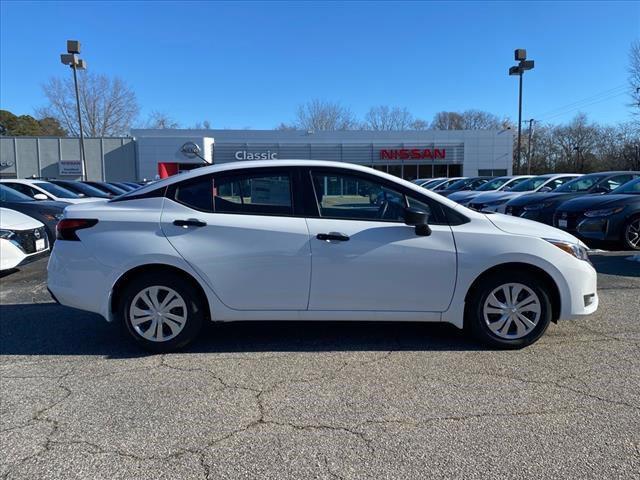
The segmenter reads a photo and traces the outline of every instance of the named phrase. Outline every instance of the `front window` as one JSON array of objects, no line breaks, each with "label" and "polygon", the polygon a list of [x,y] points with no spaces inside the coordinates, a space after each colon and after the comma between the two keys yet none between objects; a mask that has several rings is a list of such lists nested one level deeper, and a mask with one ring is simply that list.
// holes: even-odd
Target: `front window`
[{"label": "front window", "polygon": [[489,181],[477,188],[477,191],[491,191],[496,190],[503,186],[509,179],[509,177],[500,177]]},{"label": "front window", "polygon": [[35,185],[56,197],[61,198],[72,198],[76,199],[81,197],[75,193],[71,191],[54,184],[46,182],[39,182],[35,184]]},{"label": "front window", "polygon": [[572,181],[566,183],[555,190],[557,192],[583,192],[587,191],[595,185],[602,176],[584,176],[576,179]]},{"label": "front window", "polygon": [[348,219],[371,220],[388,220],[401,221],[404,216],[405,203],[404,195],[375,182],[365,179],[349,175],[329,173],[313,173],[312,178],[317,202],[321,217]]},{"label": "front window", "polygon": [[537,177],[529,178],[521,183],[510,189],[510,191],[514,192],[518,192],[531,191],[535,190],[541,186],[550,179],[548,178],[550,177],[541,176]]}]

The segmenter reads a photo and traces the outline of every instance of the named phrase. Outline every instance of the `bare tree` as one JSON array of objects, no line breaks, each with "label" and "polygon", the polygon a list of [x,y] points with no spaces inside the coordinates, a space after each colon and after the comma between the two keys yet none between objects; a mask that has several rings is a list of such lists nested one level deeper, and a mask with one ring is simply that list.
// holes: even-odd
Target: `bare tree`
[{"label": "bare tree", "polygon": [[413,124],[416,121],[407,108],[391,107],[383,105],[373,107],[367,112],[363,126],[364,129],[378,131],[399,131],[412,129]]},{"label": "bare tree", "polygon": [[155,129],[171,129],[180,128],[180,124],[164,112],[156,111],[152,111],[143,125],[144,128]]},{"label": "bare tree", "polygon": [[420,119],[414,119],[414,120],[411,124],[410,129],[413,130],[426,130],[429,128],[429,124],[427,121]]},{"label": "bare tree", "polygon": [[637,40],[632,43],[629,55],[629,66],[628,70],[629,74],[628,81],[629,81],[630,93],[632,100],[632,112],[636,115],[640,115],[640,40]]},{"label": "bare tree", "polygon": [[297,129],[319,131],[346,130],[353,129],[358,125],[352,112],[347,108],[338,103],[319,100],[315,99],[298,107],[294,124]]},{"label": "bare tree", "polygon": [[438,112],[434,117],[431,128],[439,130],[497,130],[505,128],[508,120],[501,120],[495,115],[488,112],[477,110],[469,110],[462,112]]},{"label": "bare tree", "polygon": [[[91,137],[122,135],[127,134],[139,111],[136,96],[132,89],[121,79],[93,73],[80,72],[79,84],[80,90],[80,103],[84,134]],[[39,116],[55,118],[71,135],[79,136],[79,130],[76,106],[75,91],[73,81],[70,77],[63,79],[53,77],[42,87],[49,104],[38,110]]]}]

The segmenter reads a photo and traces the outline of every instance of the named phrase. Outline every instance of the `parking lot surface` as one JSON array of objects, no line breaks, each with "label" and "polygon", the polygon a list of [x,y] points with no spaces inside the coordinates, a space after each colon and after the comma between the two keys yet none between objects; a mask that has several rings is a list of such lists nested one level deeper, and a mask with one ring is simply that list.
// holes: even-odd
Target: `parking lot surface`
[{"label": "parking lot surface", "polygon": [[118,327],[94,315],[53,304],[44,285],[46,259],[0,278],[0,477],[5,478],[169,479],[184,478],[317,478],[321,479],[406,478],[640,478],[640,263],[627,260],[628,254],[597,254],[591,258],[599,272],[600,310],[589,318],[552,324],[540,342],[521,351],[494,351],[478,347],[458,331],[445,325],[369,323],[246,323],[211,325],[194,346],[179,354],[145,355],[131,344]]}]

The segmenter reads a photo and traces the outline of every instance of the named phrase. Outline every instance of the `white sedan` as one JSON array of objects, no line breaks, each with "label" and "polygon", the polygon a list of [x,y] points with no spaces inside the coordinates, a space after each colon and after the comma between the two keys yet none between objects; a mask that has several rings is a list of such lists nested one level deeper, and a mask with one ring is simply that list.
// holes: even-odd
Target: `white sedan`
[{"label": "white sedan", "polygon": [[46,255],[49,249],[49,245],[45,227],[41,222],[29,216],[14,210],[0,207],[0,270],[12,269],[38,259]]},{"label": "white sedan", "polygon": [[332,320],[445,322],[470,329],[480,341],[495,347],[519,349],[540,339],[550,322],[590,314],[597,309],[596,273],[588,259],[584,245],[572,235],[549,226],[509,216],[475,212],[405,180],[365,167],[342,163],[301,160],[284,160],[234,163],[205,167],[166,179],[107,202],[66,207],[48,267],[48,287],[56,299],[64,305],[98,313],[108,320],[123,321],[134,340],[151,351],[170,351],[193,341],[204,321],[279,320]]}]

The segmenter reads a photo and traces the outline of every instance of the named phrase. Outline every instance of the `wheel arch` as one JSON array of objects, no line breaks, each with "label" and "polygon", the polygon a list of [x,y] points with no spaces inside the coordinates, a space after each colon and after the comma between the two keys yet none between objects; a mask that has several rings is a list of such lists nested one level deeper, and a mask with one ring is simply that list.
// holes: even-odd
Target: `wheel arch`
[{"label": "wheel arch", "polygon": [[485,279],[497,273],[510,272],[516,271],[519,272],[526,272],[534,276],[543,282],[550,294],[550,299],[552,307],[552,321],[557,323],[561,312],[561,299],[560,290],[554,279],[546,271],[539,267],[528,263],[516,262],[509,262],[493,266],[478,275],[469,288],[465,296],[465,323],[466,321],[466,309],[469,304],[468,300],[474,294]]},{"label": "wheel arch", "polygon": [[110,312],[114,319],[119,319],[118,308],[120,302],[122,298],[121,294],[125,286],[141,274],[155,273],[160,274],[170,274],[179,276],[189,283],[200,298],[205,312],[205,318],[209,320],[213,319],[208,298],[202,286],[194,276],[182,269],[172,265],[157,263],[149,264],[136,266],[125,272],[117,279],[112,288],[109,303]]}]

